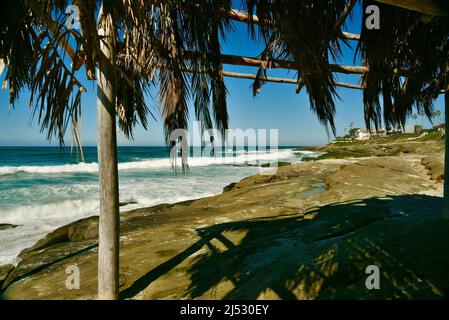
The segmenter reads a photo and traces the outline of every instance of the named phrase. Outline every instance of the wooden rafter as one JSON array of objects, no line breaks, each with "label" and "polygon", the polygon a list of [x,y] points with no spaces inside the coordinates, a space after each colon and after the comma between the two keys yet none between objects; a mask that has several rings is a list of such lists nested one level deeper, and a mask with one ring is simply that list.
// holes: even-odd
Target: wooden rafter
[{"label": "wooden rafter", "polygon": [[[248,14],[239,10],[232,9],[231,11],[227,13],[230,19],[235,20],[233,21],[238,21],[246,23],[250,23],[251,20],[254,24],[259,24],[259,19],[255,14],[251,17],[248,16]],[[360,39],[360,35],[358,34],[346,32],[341,32],[341,37],[348,40],[358,40]]]},{"label": "wooden rafter", "polygon": [[[221,60],[223,64],[244,66],[259,67],[264,63],[258,58],[233,55],[221,54]],[[334,64],[330,64],[329,66],[332,72],[347,74],[364,74],[369,72],[369,67],[363,66],[350,66]],[[313,72],[313,70],[308,70],[306,66],[300,66],[291,61],[283,60],[275,60],[272,64],[265,66],[268,68],[278,68],[298,70],[305,72]]]},{"label": "wooden rafter", "polygon": [[[223,64],[256,67],[260,67],[264,62],[258,58],[224,54],[221,54],[221,60]],[[349,66],[336,64],[332,64],[328,66],[332,72],[347,74],[365,74],[369,72],[369,67],[365,66]],[[313,70],[308,70],[306,66],[297,66],[294,62],[285,60],[276,60],[271,64],[266,66],[266,68],[279,68],[295,70],[306,72],[313,72]],[[254,24],[259,24],[259,18],[254,15],[251,18],[244,12],[234,9],[227,13],[232,20],[248,23],[252,20]],[[65,50],[70,59],[75,62],[75,70],[78,70],[82,64],[81,59],[79,58],[66,40],[60,40],[60,44]],[[420,1],[410,0],[376,0],[376,1],[393,5],[402,6],[408,4],[413,6],[407,8],[413,10]],[[356,1],[351,1],[336,26],[337,30],[341,27],[354,5]],[[226,76],[240,78],[255,80],[256,76],[250,74],[246,74],[227,72]],[[430,5],[437,2],[433,0],[423,0],[423,4],[419,7],[427,13],[429,13],[430,8],[437,8]],[[274,78],[269,78],[265,81],[269,82],[286,83],[297,83],[297,80],[292,79]],[[336,82],[337,86],[354,89],[363,89],[363,86]],[[344,39],[358,40],[361,35],[342,32]],[[194,59],[197,54],[193,53],[187,53],[186,58]],[[50,27],[54,27],[56,23],[50,20]],[[407,75],[403,72],[396,72],[401,75]]]},{"label": "wooden rafter", "polygon": [[[260,79],[266,82],[278,83],[285,84],[293,84],[298,85],[298,80],[289,78],[265,77],[267,78]],[[254,80],[257,78],[256,75],[249,74],[224,71],[223,74],[226,77],[238,78],[245,79]],[[363,86],[359,85],[350,84],[341,82],[335,82],[336,86],[345,88],[363,90],[364,88]]]},{"label": "wooden rafter", "polygon": [[[288,78],[269,77],[262,79],[266,82],[292,84],[300,85],[296,79]],[[256,80],[256,75],[243,73],[238,73],[234,72],[224,71],[223,74],[226,77],[246,79],[252,80]],[[336,86],[350,89],[363,90],[366,88],[361,85],[352,84],[341,82],[335,82]],[[440,94],[444,94],[449,91],[449,87],[445,90],[441,90]],[[195,72],[190,70],[186,70],[186,72]]]},{"label": "wooden rafter", "polygon": [[[265,77],[260,79],[265,82],[277,83],[284,84],[294,84],[298,86],[297,94],[305,84],[300,80],[291,78],[269,77]],[[257,79],[257,76],[253,74],[241,73],[227,71],[223,71],[223,75],[224,77],[244,79],[255,80]],[[364,88],[363,86],[341,82],[335,82],[336,87],[341,87],[351,89],[363,90]],[[207,72],[205,71],[200,71],[190,68],[186,68],[182,71],[189,73]]]},{"label": "wooden rafter", "polygon": [[426,15],[437,16],[449,16],[449,11],[448,7],[443,4],[443,2],[448,0],[375,0],[375,1],[386,4],[410,10],[419,12]]}]

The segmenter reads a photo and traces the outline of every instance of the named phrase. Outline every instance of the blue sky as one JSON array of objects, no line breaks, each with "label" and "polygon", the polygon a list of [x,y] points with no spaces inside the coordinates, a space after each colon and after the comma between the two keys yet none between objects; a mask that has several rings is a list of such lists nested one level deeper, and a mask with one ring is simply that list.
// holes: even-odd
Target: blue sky
[{"label": "blue sky", "polygon": [[[228,108],[230,119],[230,128],[252,129],[279,129],[279,145],[320,145],[328,142],[328,137],[324,128],[310,109],[307,93],[303,90],[300,94],[295,94],[295,85],[277,84],[270,83],[265,85],[257,97],[252,97],[251,80],[227,78],[226,83],[229,92],[228,101]],[[36,119],[32,119],[32,112],[28,104],[29,92],[22,92],[21,98],[14,110],[8,105],[8,91],[0,90],[0,146],[36,145],[42,146],[59,144],[57,140],[47,141],[45,133],[41,133]],[[341,99],[336,101],[337,112],[335,121],[338,135],[343,135],[351,122],[356,126],[364,128],[362,91],[340,88],[338,93]],[[83,97],[82,136],[84,146],[96,144],[96,88],[94,83],[84,83],[88,91]],[[262,49],[261,43],[257,43],[249,38],[246,25],[239,23],[234,23],[234,33],[229,34],[227,42],[223,43],[223,53],[256,56]],[[147,132],[140,126],[135,129],[135,139],[131,141],[127,140],[120,134],[118,135],[119,145],[145,146],[150,145],[164,145],[162,121],[155,109],[157,121],[151,120]],[[357,13],[351,21],[346,25],[346,31],[359,33],[361,25],[361,8],[356,8]],[[352,65],[354,56],[353,48],[344,47],[344,57],[341,64]],[[256,68],[232,66],[225,66],[224,70],[255,74]],[[271,70],[269,76],[294,77],[296,73],[283,70]],[[338,80],[355,84],[359,82],[359,77],[354,75],[338,75]],[[443,100],[441,96],[434,106],[443,113]],[[427,120],[419,119],[418,124],[430,125]],[[70,145],[71,137],[68,133],[65,144]],[[350,44],[355,47],[357,43],[351,40]],[[189,121],[195,120],[192,112]],[[360,60],[355,63],[361,65]]]}]

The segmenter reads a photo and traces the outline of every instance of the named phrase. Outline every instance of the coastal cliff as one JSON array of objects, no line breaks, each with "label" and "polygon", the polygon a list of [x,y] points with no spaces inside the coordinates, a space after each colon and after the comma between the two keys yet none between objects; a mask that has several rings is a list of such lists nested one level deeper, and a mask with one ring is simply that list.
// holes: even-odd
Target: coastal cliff
[{"label": "coastal cliff", "polygon": [[[402,141],[398,142],[327,147],[318,149],[330,155],[338,149],[344,156],[280,167],[274,176],[259,175],[250,177],[228,187],[224,193],[213,197],[173,204],[160,205],[121,213],[120,262],[120,290],[122,299],[333,299],[337,298],[376,299],[447,298],[449,294],[449,237],[449,222],[442,219],[443,141]],[[20,254],[20,263],[6,275],[2,287],[1,299],[95,299],[97,284],[97,251],[98,217],[91,217],[60,228]],[[368,290],[365,285],[367,265],[377,265],[381,271],[380,290]],[[67,267],[75,264],[80,270],[80,290],[66,289]]]}]

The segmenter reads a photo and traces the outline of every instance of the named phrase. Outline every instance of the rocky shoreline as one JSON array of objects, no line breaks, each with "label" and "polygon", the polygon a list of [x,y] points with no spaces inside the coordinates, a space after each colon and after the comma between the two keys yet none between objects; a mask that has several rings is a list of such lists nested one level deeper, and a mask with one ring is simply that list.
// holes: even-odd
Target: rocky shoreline
[{"label": "rocky shoreline", "polygon": [[[326,299],[331,298],[380,299],[447,298],[449,294],[449,257],[445,254],[449,248],[449,223],[442,218],[443,141],[402,142],[341,147],[320,147],[319,152],[341,151],[358,153],[366,156],[322,160],[280,167],[275,175],[250,177],[228,187],[223,194],[208,198],[135,210],[121,214],[120,290],[122,299]],[[0,269],[1,299],[96,299],[98,217],[91,217],[70,224],[56,230],[20,254],[20,263],[14,268]],[[382,275],[381,290],[368,291],[364,285],[366,265],[379,265]],[[66,268],[72,265],[79,266],[81,278],[79,291],[66,289]]]}]

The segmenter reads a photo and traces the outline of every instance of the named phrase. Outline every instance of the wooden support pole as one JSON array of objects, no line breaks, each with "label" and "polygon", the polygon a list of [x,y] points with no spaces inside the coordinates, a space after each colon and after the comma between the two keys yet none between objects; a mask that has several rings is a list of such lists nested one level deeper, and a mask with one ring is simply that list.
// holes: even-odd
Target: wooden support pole
[{"label": "wooden support pole", "polygon": [[[98,299],[103,300],[117,300],[119,288],[119,201],[116,126],[116,112],[115,108],[116,94],[116,75],[114,66],[115,62],[115,35],[113,22],[111,14],[105,14],[100,20],[99,33],[103,38],[100,45],[102,57],[102,62],[99,67],[97,79],[98,143],[99,182],[100,200],[99,242],[98,261]],[[102,9],[99,16],[104,14]]]},{"label": "wooden support pole", "polygon": [[449,87],[445,94],[445,147],[444,180],[444,190],[443,211],[443,218],[449,220]]}]

